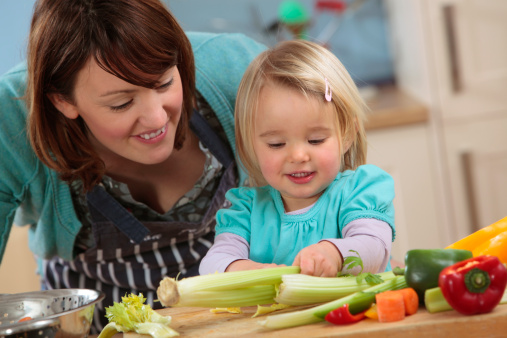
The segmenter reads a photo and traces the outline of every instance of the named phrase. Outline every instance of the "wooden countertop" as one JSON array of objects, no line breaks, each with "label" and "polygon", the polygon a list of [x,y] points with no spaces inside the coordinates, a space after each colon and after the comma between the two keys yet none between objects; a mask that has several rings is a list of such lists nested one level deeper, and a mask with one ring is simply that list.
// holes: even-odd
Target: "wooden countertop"
[{"label": "wooden countertop", "polygon": [[424,123],[428,121],[429,116],[427,107],[397,87],[392,85],[382,86],[376,88],[376,94],[370,99],[365,99],[371,110],[367,115],[367,121],[365,125],[366,130],[372,130],[412,124],[417,123]]},{"label": "wooden countertop", "polygon": [[232,314],[228,313],[214,314],[207,309],[201,308],[170,308],[158,310],[161,314],[172,316],[172,328],[179,332],[181,337],[271,337],[275,338],[286,337],[338,337],[361,338],[381,337],[398,338],[412,337],[416,338],[439,337],[461,337],[505,337],[507,333],[507,305],[498,305],[492,313],[470,316],[466,316],[453,311],[430,314],[422,306],[417,313],[401,321],[389,323],[380,323],[376,320],[366,319],[358,323],[344,326],[338,326],[324,322],[280,330],[267,330],[258,323],[264,316],[250,318],[255,312],[255,307],[243,308],[243,314]]}]

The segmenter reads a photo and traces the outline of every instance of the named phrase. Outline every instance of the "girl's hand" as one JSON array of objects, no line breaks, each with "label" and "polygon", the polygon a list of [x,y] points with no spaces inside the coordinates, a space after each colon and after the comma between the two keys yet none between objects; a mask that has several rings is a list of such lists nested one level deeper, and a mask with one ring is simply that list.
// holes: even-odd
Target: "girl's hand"
[{"label": "girl's hand", "polygon": [[258,263],[250,260],[242,259],[243,260],[238,260],[233,262],[227,267],[225,271],[227,272],[236,271],[251,270],[258,269],[271,268],[284,266],[286,265],[279,265],[272,263],[268,264]]},{"label": "girl's hand", "polygon": [[297,255],[292,265],[295,266],[300,266],[302,275],[304,274],[322,277],[336,277],[338,273],[342,268],[343,259],[339,251],[333,243],[326,241],[321,241],[321,242],[311,245],[301,250]]}]

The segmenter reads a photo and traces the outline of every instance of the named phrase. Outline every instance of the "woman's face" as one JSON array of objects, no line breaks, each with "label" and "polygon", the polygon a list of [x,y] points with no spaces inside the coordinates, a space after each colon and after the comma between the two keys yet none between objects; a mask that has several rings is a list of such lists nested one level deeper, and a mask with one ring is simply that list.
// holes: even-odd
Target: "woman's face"
[{"label": "woman's face", "polygon": [[57,107],[67,118],[76,118],[81,115],[89,130],[88,137],[101,158],[105,161],[106,165],[116,163],[123,158],[135,162],[143,164],[157,164],[166,160],[172,154],[176,130],[182,113],[183,93],[180,75],[177,66],[171,68],[161,76],[155,76],[153,79],[158,81],[158,86],[153,89],[133,85],[105,71],[91,58],[85,67],[79,72],[74,92],[74,100],[73,104],[66,102],[55,103]]}]

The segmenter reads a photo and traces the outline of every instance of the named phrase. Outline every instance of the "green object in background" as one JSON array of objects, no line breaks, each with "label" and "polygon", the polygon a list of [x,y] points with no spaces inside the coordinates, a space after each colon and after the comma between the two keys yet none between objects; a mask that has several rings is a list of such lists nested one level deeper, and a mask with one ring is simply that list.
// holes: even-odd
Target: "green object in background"
[{"label": "green object in background", "polygon": [[393,269],[394,274],[404,274],[408,286],[414,288],[418,295],[420,303],[424,303],[424,298],[425,290],[438,286],[439,273],[445,268],[458,262],[468,259],[472,257],[472,252],[467,250],[453,249],[415,249],[407,251],[405,258],[405,269],[397,268]]},{"label": "green object in background", "polygon": [[289,24],[303,24],[308,22],[310,17],[307,11],[303,5],[298,1],[293,1],[287,0],[289,1],[284,1],[280,4],[279,11],[279,19],[282,23]]}]

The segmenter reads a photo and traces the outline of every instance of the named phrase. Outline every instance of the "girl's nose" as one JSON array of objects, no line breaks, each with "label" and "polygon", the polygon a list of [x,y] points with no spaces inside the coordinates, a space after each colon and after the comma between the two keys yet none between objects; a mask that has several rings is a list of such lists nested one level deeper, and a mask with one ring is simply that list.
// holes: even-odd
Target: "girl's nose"
[{"label": "girl's nose", "polygon": [[296,163],[309,161],[310,157],[306,147],[299,145],[291,147],[289,157],[290,157],[290,161]]}]

